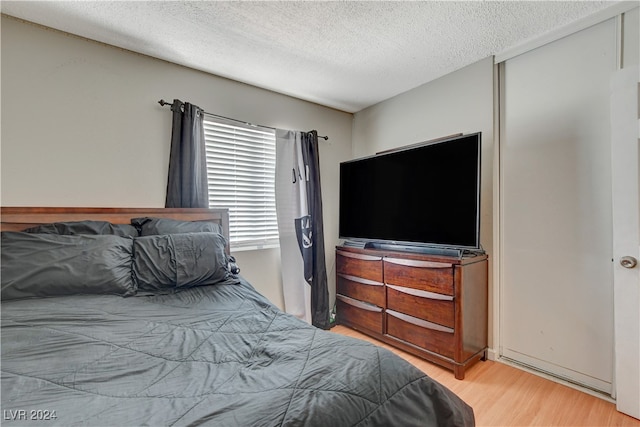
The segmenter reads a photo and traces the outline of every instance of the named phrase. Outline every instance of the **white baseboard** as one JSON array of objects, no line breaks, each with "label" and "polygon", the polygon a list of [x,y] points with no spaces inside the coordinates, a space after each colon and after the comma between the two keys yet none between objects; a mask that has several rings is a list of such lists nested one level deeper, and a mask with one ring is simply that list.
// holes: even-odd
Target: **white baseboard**
[{"label": "white baseboard", "polygon": [[498,357],[498,353],[495,349],[489,348],[487,351],[486,355],[487,359],[493,361],[497,361],[499,356]]}]

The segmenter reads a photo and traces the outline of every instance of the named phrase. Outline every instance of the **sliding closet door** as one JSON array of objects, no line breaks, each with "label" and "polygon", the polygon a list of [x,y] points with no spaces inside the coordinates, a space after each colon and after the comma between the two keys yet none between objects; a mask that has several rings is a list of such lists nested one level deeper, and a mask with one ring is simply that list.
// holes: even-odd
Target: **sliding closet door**
[{"label": "sliding closet door", "polygon": [[610,81],[616,66],[616,25],[613,19],[508,60],[504,63],[501,122],[501,234],[502,238],[501,353],[503,357],[604,392],[611,394],[613,375],[613,297],[610,114]]}]

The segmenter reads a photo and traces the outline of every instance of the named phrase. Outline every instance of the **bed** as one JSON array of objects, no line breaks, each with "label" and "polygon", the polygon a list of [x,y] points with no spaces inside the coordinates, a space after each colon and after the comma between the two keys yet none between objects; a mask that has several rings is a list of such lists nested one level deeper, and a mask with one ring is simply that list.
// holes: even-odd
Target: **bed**
[{"label": "bed", "polygon": [[220,209],[6,208],[2,208],[2,295],[1,400],[3,425],[174,426],[208,425],[231,426],[473,426],[474,411],[456,395],[390,351],[356,339],[317,329],[281,311],[255,290],[236,270],[228,255],[228,212]]}]

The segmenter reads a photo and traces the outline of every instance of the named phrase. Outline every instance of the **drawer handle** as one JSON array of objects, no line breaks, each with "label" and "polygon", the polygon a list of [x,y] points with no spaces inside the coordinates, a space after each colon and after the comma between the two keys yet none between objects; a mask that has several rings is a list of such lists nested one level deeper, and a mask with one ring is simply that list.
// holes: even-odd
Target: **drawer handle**
[{"label": "drawer handle", "polygon": [[383,309],[379,307],[359,301],[352,298],[337,294],[336,298],[345,303],[358,308],[368,311],[375,312],[379,313],[383,311]]},{"label": "drawer handle", "polygon": [[417,289],[404,287],[393,285],[387,284],[386,286],[397,291],[402,293],[420,297],[435,300],[449,301],[453,301],[453,296],[440,294]]},{"label": "drawer handle", "polygon": [[446,263],[436,262],[416,260],[386,257],[385,261],[390,263],[395,264],[406,266],[422,268],[451,268],[454,264]]},{"label": "drawer handle", "polygon": [[448,333],[454,333],[454,329],[450,328],[434,323],[401,313],[391,310],[387,309],[386,312],[390,315],[411,324],[421,327],[429,329],[443,332]]},{"label": "drawer handle", "polygon": [[382,256],[376,256],[361,254],[354,253],[337,250],[336,252],[337,254],[342,256],[361,260],[370,261],[378,261],[382,260]]},{"label": "drawer handle", "polygon": [[350,281],[366,285],[377,286],[381,286],[385,285],[383,283],[355,276],[343,274],[339,273],[338,276]]}]

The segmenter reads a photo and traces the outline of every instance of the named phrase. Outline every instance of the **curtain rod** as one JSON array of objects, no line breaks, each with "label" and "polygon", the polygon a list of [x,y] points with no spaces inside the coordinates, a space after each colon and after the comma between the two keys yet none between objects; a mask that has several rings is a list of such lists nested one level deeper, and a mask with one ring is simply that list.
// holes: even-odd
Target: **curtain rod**
[{"label": "curtain rod", "polygon": [[[276,128],[262,125],[257,125],[247,122],[240,120],[227,117],[211,113],[209,113],[203,110],[203,113],[212,116],[241,123],[246,125],[271,129],[276,130]],[[157,102],[162,106],[172,106],[173,104],[165,101],[164,98]],[[322,136],[318,135],[318,138],[321,138],[325,140],[325,141],[328,140],[328,136]]]}]

